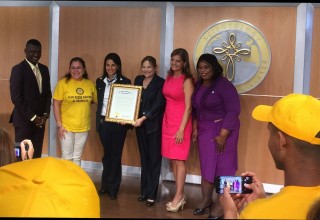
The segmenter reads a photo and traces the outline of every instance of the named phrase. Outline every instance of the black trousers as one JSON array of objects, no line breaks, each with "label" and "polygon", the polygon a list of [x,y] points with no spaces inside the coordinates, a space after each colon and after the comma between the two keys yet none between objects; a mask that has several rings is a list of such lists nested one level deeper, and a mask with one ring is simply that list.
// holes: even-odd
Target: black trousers
[{"label": "black trousers", "polygon": [[33,145],[34,149],[34,153],[33,158],[41,158],[43,145],[44,134],[45,130],[45,126],[44,126],[41,128],[35,127],[37,126],[29,125],[31,126],[21,127],[14,127],[15,133],[15,142],[20,142],[24,140],[25,139],[30,139]]},{"label": "black trousers", "polygon": [[122,166],[121,161],[123,148],[127,132],[127,126],[116,123],[103,121],[100,125],[99,130],[99,135],[104,151],[104,155],[102,159],[103,166],[103,170],[101,182],[101,188],[105,189],[109,195],[117,195],[119,191],[122,175]]},{"label": "black trousers", "polygon": [[145,196],[149,199],[155,200],[157,196],[157,192],[158,190],[161,167],[162,156],[161,155],[161,129],[154,132],[149,135],[143,125],[136,128],[136,134],[139,147],[141,162],[141,196]]}]

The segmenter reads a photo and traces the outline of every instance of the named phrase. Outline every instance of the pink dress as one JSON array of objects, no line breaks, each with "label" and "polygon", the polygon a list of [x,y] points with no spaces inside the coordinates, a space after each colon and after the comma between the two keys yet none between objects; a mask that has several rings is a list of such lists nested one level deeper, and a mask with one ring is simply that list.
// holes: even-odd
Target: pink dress
[{"label": "pink dress", "polygon": [[185,76],[181,75],[180,77],[176,78],[168,74],[163,87],[163,93],[166,99],[166,106],[163,120],[162,133],[162,148],[161,150],[162,156],[171,159],[186,160],[188,157],[190,147],[192,127],[191,114],[186,126],[184,132],[184,141],[180,144],[176,144],[174,137],[178,130],[180,126],[183,116],[185,109],[185,97],[183,87],[184,80]]}]

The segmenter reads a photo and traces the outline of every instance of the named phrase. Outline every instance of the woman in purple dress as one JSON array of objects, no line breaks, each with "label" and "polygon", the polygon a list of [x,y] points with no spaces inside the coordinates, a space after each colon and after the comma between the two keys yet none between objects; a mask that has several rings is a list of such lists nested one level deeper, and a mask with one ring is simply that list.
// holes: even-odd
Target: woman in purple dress
[{"label": "woman in purple dress", "polygon": [[194,211],[194,215],[203,215],[206,209],[210,209],[211,212],[208,218],[219,218],[223,213],[218,199],[213,208],[212,196],[214,191],[214,180],[216,176],[230,176],[235,175],[238,166],[237,151],[237,147],[239,134],[240,122],[238,117],[240,113],[240,102],[238,93],[234,85],[227,79],[223,75],[223,69],[214,55],[210,54],[202,54],[199,58],[196,67],[199,77],[195,85],[195,90],[192,97],[193,114],[193,135],[192,133],[193,142],[198,142],[201,174],[201,179],[202,201]]}]

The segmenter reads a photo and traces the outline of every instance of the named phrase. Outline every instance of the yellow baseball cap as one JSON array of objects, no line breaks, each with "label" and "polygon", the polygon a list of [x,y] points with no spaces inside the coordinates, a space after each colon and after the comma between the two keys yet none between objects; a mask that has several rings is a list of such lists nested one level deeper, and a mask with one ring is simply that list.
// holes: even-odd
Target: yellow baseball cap
[{"label": "yellow baseball cap", "polygon": [[293,137],[316,145],[320,145],[320,101],[317,99],[309,95],[299,94],[289,94],[276,102],[273,106],[261,105],[258,106],[253,110],[252,115],[253,118],[259,121],[270,122],[276,126],[280,130]]},{"label": "yellow baseball cap", "polygon": [[32,159],[14,163],[0,167],[0,217],[69,217],[100,218],[100,201],[95,187],[91,179],[85,171],[80,167],[72,162],[62,159],[51,157]]}]

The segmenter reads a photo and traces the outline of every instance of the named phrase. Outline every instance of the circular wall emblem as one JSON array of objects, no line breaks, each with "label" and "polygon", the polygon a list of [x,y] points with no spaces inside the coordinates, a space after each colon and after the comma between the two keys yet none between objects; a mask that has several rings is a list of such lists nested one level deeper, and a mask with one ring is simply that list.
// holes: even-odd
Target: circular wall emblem
[{"label": "circular wall emblem", "polygon": [[77,94],[82,95],[84,92],[85,91],[81,88],[77,88],[76,91]]},{"label": "circular wall emblem", "polygon": [[265,77],[269,69],[271,61],[271,51],[268,42],[262,33],[255,27],[247,22],[236,20],[226,20],[214,24],[202,33],[195,46],[193,59],[195,67],[199,57],[204,53],[210,53],[215,55],[224,69],[224,73],[225,77],[234,84],[237,89],[238,93],[243,93],[256,87]]}]

